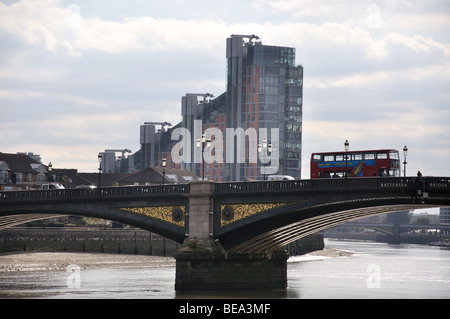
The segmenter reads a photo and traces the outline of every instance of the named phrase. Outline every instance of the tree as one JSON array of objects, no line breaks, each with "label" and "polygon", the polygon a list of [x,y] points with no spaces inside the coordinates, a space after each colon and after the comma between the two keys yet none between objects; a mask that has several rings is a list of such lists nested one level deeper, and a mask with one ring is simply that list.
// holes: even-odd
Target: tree
[{"label": "tree", "polygon": [[411,215],[410,211],[399,211],[401,212],[396,212],[387,214],[385,219],[385,223],[402,224],[409,224],[411,219]]},{"label": "tree", "polygon": [[430,225],[430,219],[425,217],[420,217],[416,219],[413,223],[413,224],[418,225]]}]

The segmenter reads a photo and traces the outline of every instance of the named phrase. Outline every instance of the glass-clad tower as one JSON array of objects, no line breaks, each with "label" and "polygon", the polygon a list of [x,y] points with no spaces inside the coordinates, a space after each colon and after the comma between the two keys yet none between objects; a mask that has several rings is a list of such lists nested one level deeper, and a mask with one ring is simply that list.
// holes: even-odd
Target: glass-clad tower
[{"label": "glass-clad tower", "polygon": [[[267,144],[259,139],[260,151],[263,159],[268,153],[267,145],[272,144],[270,136],[271,129],[277,128],[279,132],[279,168],[276,174],[283,175],[289,175],[295,178],[301,178],[302,105],[303,66],[295,66],[295,48],[263,45],[258,37],[254,35],[232,35],[227,41],[227,90],[226,94],[228,99],[227,114],[227,127],[254,128],[258,130],[265,127],[268,131]],[[257,167],[264,166],[264,162],[256,165],[247,162],[240,165],[227,164],[227,176],[232,180],[242,180],[246,178],[252,178],[263,179],[265,174]]]},{"label": "glass-clad tower", "polygon": [[[267,179],[269,175],[288,175],[298,179],[301,178],[302,103],[303,67],[295,64],[295,48],[263,45],[258,36],[252,35],[231,35],[226,41],[227,77],[226,92],[214,98],[208,93],[189,93],[182,97],[181,102],[182,121],[172,129],[162,133],[160,138],[154,139],[161,142],[153,150],[159,153],[153,157],[155,161],[154,165],[159,165],[163,157],[167,159],[168,167],[187,169],[200,176],[216,181],[242,181],[247,179],[258,180]],[[172,152],[177,141],[171,140],[171,132],[177,128],[182,128],[189,133],[178,146],[190,161],[174,163],[171,158]],[[215,156],[215,161],[198,161],[203,156],[197,142],[203,133],[209,134],[212,146],[208,156]],[[223,142],[222,149],[218,149],[216,143],[220,138]],[[243,132],[243,139],[239,142],[239,132]],[[211,131],[222,134],[211,135]]]}]

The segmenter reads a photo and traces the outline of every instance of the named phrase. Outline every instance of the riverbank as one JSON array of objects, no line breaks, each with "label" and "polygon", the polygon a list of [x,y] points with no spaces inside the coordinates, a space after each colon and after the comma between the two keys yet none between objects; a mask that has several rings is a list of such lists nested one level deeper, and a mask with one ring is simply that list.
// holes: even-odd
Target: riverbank
[{"label": "riverbank", "polygon": [[161,267],[175,267],[175,259],[171,257],[136,255],[115,254],[64,252],[13,252],[9,253],[0,253],[0,272],[21,271],[37,271],[60,270],[66,270],[69,265],[73,264],[77,265],[82,269],[107,268],[138,268]]},{"label": "riverbank", "polygon": [[304,255],[291,256],[287,261],[292,263],[295,262],[311,261],[331,258],[348,257],[350,257],[354,255],[354,251],[336,249],[334,248],[324,247],[324,249],[311,252]]}]

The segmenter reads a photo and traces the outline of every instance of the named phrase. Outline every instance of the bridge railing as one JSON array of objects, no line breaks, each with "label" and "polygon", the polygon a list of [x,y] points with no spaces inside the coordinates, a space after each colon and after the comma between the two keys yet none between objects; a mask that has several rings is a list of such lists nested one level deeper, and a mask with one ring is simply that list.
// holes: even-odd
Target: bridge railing
[{"label": "bridge railing", "polygon": [[428,189],[446,189],[450,188],[450,177],[435,177],[431,178],[427,177],[425,180],[425,187]]},{"label": "bridge railing", "polygon": [[48,190],[13,191],[8,191],[0,192],[0,202],[13,201],[44,200],[46,199],[51,200],[83,199],[98,198],[130,198],[137,197],[158,196],[182,194],[189,193],[190,189],[190,184],[171,184],[169,185],[139,186],[121,187],[114,187],[90,189],[70,189]]},{"label": "bridge railing", "polygon": [[[379,178],[318,179],[306,180],[238,182],[229,182],[215,183],[215,194],[267,192],[306,191],[318,191],[354,189],[371,189],[369,190],[380,189],[384,190],[389,189],[415,190],[418,189],[425,191],[450,189],[450,177],[424,177],[419,179],[416,177],[401,177]],[[56,200],[102,198],[126,198],[186,194],[190,192],[190,184],[170,184],[168,185],[138,186],[122,187],[114,187],[90,189],[35,190],[27,191],[6,191],[0,192],[0,203],[10,201],[52,200]]]},{"label": "bridge railing", "polygon": [[400,189],[407,190],[422,189],[431,190],[450,188],[450,177],[424,177],[420,178],[414,177],[401,177],[379,178],[351,178],[299,180],[275,181],[228,182],[215,183],[215,194],[258,192],[273,192],[296,191],[333,190],[354,189]]}]

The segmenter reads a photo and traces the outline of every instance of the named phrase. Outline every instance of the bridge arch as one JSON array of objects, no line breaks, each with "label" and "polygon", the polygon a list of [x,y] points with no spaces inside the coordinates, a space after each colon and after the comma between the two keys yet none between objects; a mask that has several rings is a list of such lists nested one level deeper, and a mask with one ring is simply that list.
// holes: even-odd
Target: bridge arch
[{"label": "bridge arch", "polygon": [[40,220],[45,220],[45,219],[61,217],[66,216],[65,214],[60,215],[48,214],[35,214],[29,213],[31,214],[21,214],[15,215],[1,216],[0,219],[0,230],[1,230],[18,225],[21,225],[26,223],[35,221]]},{"label": "bridge arch", "polygon": [[[220,243],[225,242],[225,248],[231,252],[268,252],[273,251],[305,236],[352,221],[365,217],[394,212],[422,208],[440,207],[440,205],[396,204],[362,207],[356,204],[354,208],[350,208],[352,203],[341,202],[339,203],[331,204],[326,207],[311,207],[307,209],[294,210],[283,216],[279,216],[277,220],[268,216],[257,221],[251,222],[236,228],[221,236],[217,237]],[[342,209],[338,209],[339,206],[348,208]]]},{"label": "bridge arch", "polygon": [[63,190],[30,191],[22,192],[6,192],[0,193],[0,229],[35,220],[70,215],[75,215],[100,218],[131,225],[160,235],[180,243],[186,238],[189,210],[188,199],[184,194],[189,191],[189,185],[168,185],[166,186],[151,186],[112,188],[105,188],[90,190],[69,189]]},{"label": "bridge arch", "polygon": [[[220,222],[215,224],[215,238],[228,252],[271,252],[291,242],[316,232],[365,217],[392,212],[422,208],[450,206],[450,191],[448,179],[428,180],[418,184],[415,178],[392,179],[371,178],[354,180],[321,180],[288,181],[270,185],[263,182],[250,185],[225,185],[222,190],[226,196],[222,196],[220,191],[216,192],[215,214]],[[236,193],[233,200],[229,199],[232,192]],[[255,189],[260,191],[257,196],[252,193]],[[252,207],[248,202],[254,202]],[[258,211],[258,206],[264,208]],[[253,210],[257,213],[248,212]],[[247,210],[246,214],[241,212]],[[240,214],[240,218],[235,217]]]},{"label": "bridge arch", "polygon": [[118,212],[107,209],[99,209],[97,206],[94,210],[82,209],[60,209],[50,208],[40,211],[23,209],[20,214],[16,214],[0,217],[0,230],[3,229],[33,221],[51,218],[61,217],[71,215],[99,218],[104,219],[137,227],[157,234],[180,243],[182,243],[186,237],[186,234],[184,228],[171,225],[162,221],[152,220],[147,216],[140,214],[136,214],[129,212]]}]

